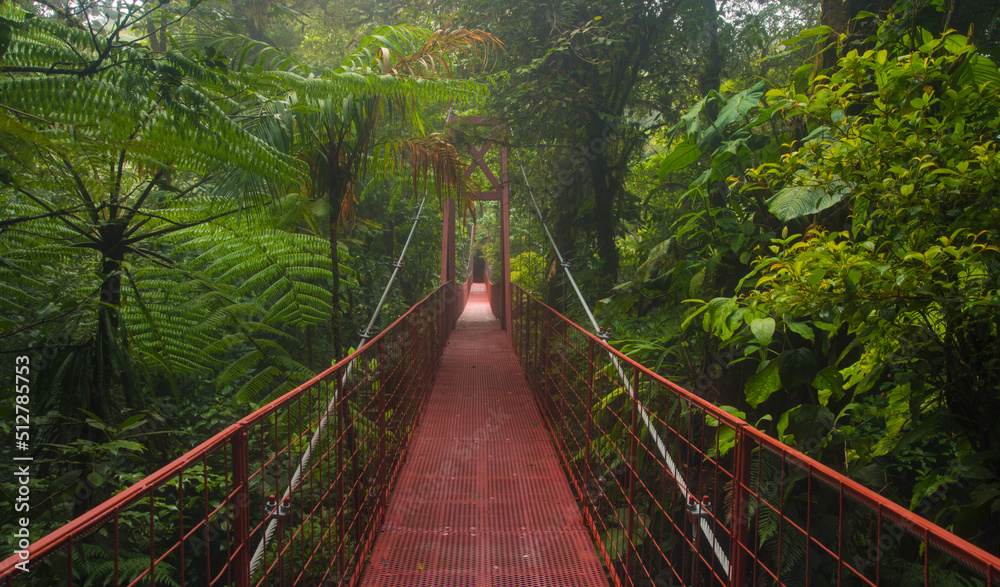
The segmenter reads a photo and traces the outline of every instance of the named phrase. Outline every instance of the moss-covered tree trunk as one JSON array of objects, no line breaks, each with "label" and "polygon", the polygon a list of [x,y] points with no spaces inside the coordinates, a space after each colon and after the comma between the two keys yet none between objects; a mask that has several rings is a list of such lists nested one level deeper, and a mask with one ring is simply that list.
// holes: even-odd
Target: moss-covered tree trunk
[{"label": "moss-covered tree trunk", "polygon": [[[889,10],[894,2],[890,0],[822,0],[821,5],[820,24],[831,28],[836,35],[848,33],[856,34],[861,32],[854,19],[863,11],[875,14],[881,14]],[[819,43],[821,47],[826,46],[824,50],[817,54],[816,63],[816,70],[821,71],[836,66],[838,58],[837,36],[831,35],[826,37],[820,37]]]},{"label": "moss-covered tree trunk", "polygon": [[330,235],[331,281],[330,286],[332,298],[332,310],[330,318],[330,339],[333,349],[335,362],[343,358],[343,342],[341,329],[340,278],[340,268],[338,238],[344,200],[349,190],[349,174],[335,165],[336,159],[329,159],[328,166],[327,198],[330,209]]}]

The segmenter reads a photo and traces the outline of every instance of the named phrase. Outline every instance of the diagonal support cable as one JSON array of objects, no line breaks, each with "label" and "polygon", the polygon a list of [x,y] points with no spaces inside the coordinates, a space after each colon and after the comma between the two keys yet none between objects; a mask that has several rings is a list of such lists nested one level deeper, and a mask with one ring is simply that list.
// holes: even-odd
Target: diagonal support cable
[{"label": "diagonal support cable", "polygon": [[[614,353],[609,350],[608,355],[617,373],[629,395],[636,405],[643,422],[666,465],[686,503],[691,503],[691,491],[660,436],[654,426],[650,414],[640,402],[633,387]],[[606,337],[579,288],[570,268],[570,263],[564,259],[544,219],[528,179],[518,150],[514,150],[533,207],[551,244],[552,248],[598,337],[606,343]],[[732,569],[728,556],[716,536],[706,517],[699,517],[699,527],[711,546],[715,556],[725,570],[727,577],[731,576]]]},{"label": "diagonal support cable", "polygon": [[[308,466],[318,441],[326,427],[338,400],[338,394],[336,389],[320,421],[316,431],[311,438],[309,445],[303,452],[298,466],[293,475],[288,487],[278,502],[273,505],[273,510],[267,513],[271,518],[259,543],[250,561],[250,576],[252,577],[257,568],[263,560],[266,548],[273,538],[278,526],[278,519],[276,515],[280,507],[290,499],[292,493],[298,486],[303,472]],[[390,290],[401,268],[406,251],[417,228],[426,199],[425,194],[414,217],[413,224],[399,257],[393,264],[394,270],[385,288],[382,296],[365,330],[360,333],[359,350],[372,339],[371,331],[384,305]],[[341,390],[352,371],[354,360],[348,364],[341,381]]]}]

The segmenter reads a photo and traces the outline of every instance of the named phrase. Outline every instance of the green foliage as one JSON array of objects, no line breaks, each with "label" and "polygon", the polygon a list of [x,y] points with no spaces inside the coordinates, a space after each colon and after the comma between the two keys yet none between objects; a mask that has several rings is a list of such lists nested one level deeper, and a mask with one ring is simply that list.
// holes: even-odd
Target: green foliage
[{"label": "green foliage", "polygon": [[544,288],[547,264],[544,258],[540,255],[531,251],[526,251],[511,259],[511,281],[524,288],[534,295],[540,295]]},{"label": "green foliage", "polygon": [[[811,62],[776,87],[749,81],[742,91],[708,93],[657,140],[667,147],[644,163],[673,194],[658,217],[672,224],[649,232],[648,257],[602,307],[628,332],[620,348],[675,380],[691,382],[696,393],[736,409],[762,429],[989,549],[996,544],[1000,442],[994,423],[1000,416],[1000,323],[1000,243],[995,232],[1000,223],[997,147],[1000,76],[997,66],[954,30],[937,36],[890,19],[863,49],[846,50],[836,68],[810,78]],[[760,518],[763,551],[777,552],[769,520]],[[811,29],[788,42],[794,50],[812,43],[824,30]],[[804,573],[803,561],[781,555],[789,573]],[[732,440],[718,428],[718,451],[724,455]],[[785,507],[802,506],[790,492]],[[800,552],[795,544],[782,545],[782,552]]]},{"label": "green foliage", "polygon": [[[961,476],[988,480],[978,487],[991,488],[1000,474],[1000,442],[989,423],[1000,414],[1000,378],[997,369],[1000,250],[994,230],[1000,223],[998,203],[1000,168],[996,147],[999,76],[997,68],[962,37],[951,32],[939,38],[918,30],[915,44],[905,37],[865,52],[849,51],[832,75],[816,77],[808,93],[792,88],[768,91],[768,116],[804,117],[812,127],[805,140],[787,143],[782,158],[759,165],[732,187],[744,202],[764,202],[790,236],[757,247],[754,265],[739,284],[745,293],[702,303],[688,321],[701,314],[704,329],[752,358],[757,370],[746,382],[745,399],[753,414],[784,413],[775,423],[777,435],[788,443],[802,443],[804,429],[822,440],[808,446],[848,470],[867,476],[873,464],[894,482],[893,488],[912,509]],[[975,502],[968,491],[953,495],[937,519],[978,535],[985,528],[963,512],[973,506],[986,520],[997,513],[997,503],[984,488]]]}]

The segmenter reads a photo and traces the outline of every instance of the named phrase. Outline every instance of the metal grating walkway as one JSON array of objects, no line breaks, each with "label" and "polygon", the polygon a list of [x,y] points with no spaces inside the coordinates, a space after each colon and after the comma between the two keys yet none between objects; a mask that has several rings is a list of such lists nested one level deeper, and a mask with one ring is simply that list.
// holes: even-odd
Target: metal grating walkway
[{"label": "metal grating walkway", "polygon": [[509,341],[493,316],[482,284],[474,284],[466,309],[445,350],[437,377],[403,466],[361,584],[367,586],[502,587],[580,587],[608,585],[590,537]]}]

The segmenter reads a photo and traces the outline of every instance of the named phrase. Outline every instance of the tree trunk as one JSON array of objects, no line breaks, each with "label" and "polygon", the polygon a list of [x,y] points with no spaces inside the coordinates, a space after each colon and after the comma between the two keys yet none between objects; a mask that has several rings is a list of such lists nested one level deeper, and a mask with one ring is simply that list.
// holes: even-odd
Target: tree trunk
[{"label": "tree trunk", "polygon": [[[854,20],[862,10],[876,14],[882,14],[892,7],[893,2],[889,0],[821,0],[820,24],[831,28],[836,35],[850,33],[856,37],[860,37],[858,27],[854,24]],[[816,71],[822,71],[836,66],[838,59],[838,48],[837,37],[833,35],[820,37],[818,42],[821,46],[830,45],[818,54],[816,60]]]},{"label": "tree trunk", "polygon": [[[573,221],[576,215],[576,208],[568,206],[561,206],[557,205],[554,215],[554,221],[550,226],[554,240],[565,258],[569,259],[575,244],[575,237],[573,225]],[[562,296],[563,290],[562,284],[565,278],[564,272],[553,252],[550,256],[550,262],[546,280],[546,304],[560,312],[565,312]]]},{"label": "tree trunk", "polygon": [[328,194],[328,203],[330,207],[330,256],[332,265],[331,270],[331,290],[333,301],[333,308],[330,318],[330,339],[333,346],[334,362],[343,358],[343,343],[341,329],[339,250],[338,241],[342,207],[348,188],[348,183],[339,169],[335,165],[331,165],[329,173]]},{"label": "tree trunk", "polygon": [[[723,57],[718,38],[718,24],[719,16],[715,0],[703,0],[703,5],[706,12],[707,26],[707,32],[709,40],[705,69],[699,80],[699,91],[701,96],[705,96],[713,91],[718,92],[721,85],[721,76],[723,64]],[[714,102],[707,102],[706,107],[706,114],[712,122],[717,118],[719,110],[718,105]]]},{"label": "tree trunk", "polygon": [[607,161],[607,153],[600,153],[594,158],[590,165],[595,200],[593,225],[596,233],[598,254],[601,260],[601,277],[600,281],[604,289],[609,291],[617,281],[620,261],[615,240],[615,226],[614,201],[622,187],[620,179],[615,176]]},{"label": "tree trunk", "polygon": [[595,204],[593,210],[593,225],[596,235],[598,254],[601,260],[601,273],[600,282],[603,289],[609,291],[617,281],[620,261],[615,240],[616,216],[614,212],[615,199],[623,189],[623,185],[610,158],[610,142],[615,139],[609,136],[606,140],[602,135],[605,124],[595,115],[591,120],[587,135],[595,138],[587,146],[588,152],[587,160],[594,192]]},{"label": "tree trunk", "polygon": [[125,342],[120,335],[121,322],[120,307],[122,300],[122,288],[121,269],[125,253],[123,242],[127,225],[121,222],[110,222],[99,227],[97,231],[102,243],[100,304],[97,311],[98,317],[94,343],[95,358],[87,408],[103,420],[113,416],[115,412],[112,400],[118,387],[126,398],[130,398],[134,387],[127,353],[121,352]]}]

